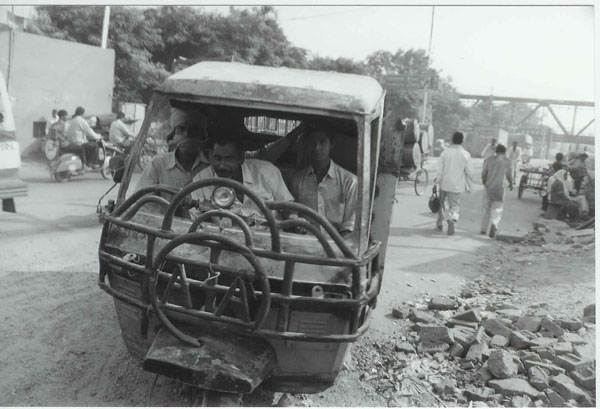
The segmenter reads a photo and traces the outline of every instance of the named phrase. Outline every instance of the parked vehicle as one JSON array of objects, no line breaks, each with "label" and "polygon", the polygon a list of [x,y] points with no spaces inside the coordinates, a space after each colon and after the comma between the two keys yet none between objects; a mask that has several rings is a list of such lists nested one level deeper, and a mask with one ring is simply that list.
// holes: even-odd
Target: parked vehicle
[{"label": "parked vehicle", "polygon": [[[122,178],[114,177],[120,185],[117,200],[99,208],[104,221],[99,250],[100,262],[99,287],[113,297],[124,343],[145,370],[174,379],[191,387],[194,404],[239,406],[242,395],[253,392],[259,385],[276,392],[317,393],[331,387],[340,371],[349,346],[368,331],[369,320],[381,288],[391,214],[402,148],[400,141],[390,124],[399,118],[390,118],[383,124],[384,91],[374,78],[359,75],[257,66],[235,63],[202,62],[174,74],[156,89]],[[159,185],[131,191],[133,171],[148,139],[148,130],[168,120],[170,106],[193,112],[201,111],[208,117],[209,131],[237,134],[250,150],[281,136],[246,128],[249,118],[267,118],[287,130],[291,120],[294,125],[317,119],[325,120],[337,131],[331,155],[335,162],[358,176],[356,226],[362,226],[344,239],[328,220],[302,204],[264,201],[242,184],[229,179],[213,178],[194,182],[181,189]],[[251,223],[230,210],[231,188],[239,189],[261,209],[261,220]],[[299,168],[303,137],[275,162],[286,180]],[[205,210],[187,198],[191,192],[206,186],[219,186],[214,210]],[[298,220],[275,220],[272,210],[294,210],[317,226]],[[194,220],[176,216],[178,208],[194,207],[202,213]],[[232,220],[231,228],[215,222],[214,216]],[[293,227],[307,228],[308,236],[288,232]]]},{"label": "parked vehicle", "polygon": [[9,212],[16,212],[16,208],[14,200],[15,197],[26,196],[28,192],[27,184],[20,180],[19,175],[19,169],[21,164],[20,155],[20,149],[16,137],[15,121],[12,112],[12,108],[3,75],[0,71],[0,199],[2,199],[2,210]]}]

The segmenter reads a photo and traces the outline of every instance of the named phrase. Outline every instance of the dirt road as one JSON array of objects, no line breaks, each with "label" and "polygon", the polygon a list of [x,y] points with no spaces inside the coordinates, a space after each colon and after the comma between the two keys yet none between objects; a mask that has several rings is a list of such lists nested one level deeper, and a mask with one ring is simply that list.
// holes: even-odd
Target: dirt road
[{"label": "dirt road", "polygon": [[[27,164],[21,173],[30,186],[30,197],[17,200],[18,215],[0,214],[0,246],[2,257],[0,269],[0,406],[146,406],[153,376],[143,371],[125,350],[116,319],[112,299],[97,287],[97,248],[100,231],[95,215],[96,199],[111,185],[96,173],[63,185],[50,182],[43,168]],[[427,294],[457,294],[465,282],[481,275],[492,281],[501,281],[514,290],[514,303],[525,305],[541,301],[548,303],[547,310],[580,314],[582,307],[594,301],[594,253],[560,254],[543,251],[538,247],[522,247],[491,240],[478,234],[481,188],[463,198],[462,216],[455,236],[450,238],[434,230],[434,217],[427,210],[427,197],[416,197],[409,183],[399,184],[393,219],[384,284],[370,333],[360,345],[394,335],[399,330],[398,322],[390,317],[391,308],[403,301],[413,300]],[[359,371],[344,370],[333,388],[321,394],[293,396],[294,404],[308,406],[385,406],[390,404],[367,383],[359,379]],[[539,215],[539,198],[530,192],[519,202],[515,191],[507,199],[503,231],[529,230],[532,220]],[[160,378],[150,404],[169,406],[177,404],[174,382]],[[269,405],[273,396],[258,393],[248,399],[247,404]]]}]

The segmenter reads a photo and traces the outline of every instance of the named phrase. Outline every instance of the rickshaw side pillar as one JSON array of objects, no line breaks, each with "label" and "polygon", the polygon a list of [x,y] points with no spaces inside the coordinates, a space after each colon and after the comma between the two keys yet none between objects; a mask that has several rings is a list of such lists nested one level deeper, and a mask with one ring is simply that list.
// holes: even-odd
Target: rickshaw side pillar
[{"label": "rickshaw side pillar", "polygon": [[371,239],[380,241],[382,243],[379,257],[379,265],[384,266],[391,221],[391,217],[395,198],[395,194],[398,177],[398,169],[401,162],[403,146],[402,133],[395,128],[396,121],[400,117],[396,114],[390,113],[385,119],[383,126],[380,145],[377,177],[375,187],[371,226]]}]

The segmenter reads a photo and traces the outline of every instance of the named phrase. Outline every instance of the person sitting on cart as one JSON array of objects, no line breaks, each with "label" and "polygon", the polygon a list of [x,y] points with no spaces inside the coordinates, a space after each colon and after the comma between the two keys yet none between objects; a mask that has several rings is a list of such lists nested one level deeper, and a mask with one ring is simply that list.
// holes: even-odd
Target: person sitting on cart
[{"label": "person sitting on cart", "polygon": [[[220,177],[234,180],[242,184],[265,201],[294,201],[293,197],[287,188],[279,169],[270,162],[258,159],[247,159],[238,139],[227,135],[223,135],[215,140],[210,156],[210,166],[205,168],[193,177],[193,182],[205,179]],[[263,214],[254,201],[241,191],[236,190],[234,203],[230,210],[236,213],[249,218],[264,218]],[[211,200],[214,190],[219,186],[208,186],[191,192],[192,198],[200,203],[200,207],[212,207]]]},{"label": "person sitting on cart", "polygon": [[558,152],[555,156],[555,161],[551,166],[551,167],[555,173],[556,172],[562,169],[566,169],[567,166],[564,162],[564,155],[560,152]]},{"label": "person sitting on cart", "polygon": [[573,160],[569,164],[569,172],[574,181],[574,186],[576,191],[579,192],[582,182],[587,175],[588,177],[588,171],[585,162],[588,156],[585,152],[579,155]]},{"label": "person sitting on cart", "polygon": [[291,190],[297,202],[305,205],[311,208],[331,222],[336,229],[344,236],[351,234],[354,230],[357,190],[357,179],[355,175],[338,165],[331,159],[330,154],[333,144],[333,139],[331,131],[325,128],[312,125],[307,128],[305,135],[310,163],[307,167],[296,173],[292,179]]},{"label": "person sitting on cart", "polygon": [[583,204],[580,198],[586,199],[582,196],[576,196],[577,199],[574,199],[570,191],[568,179],[569,175],[567,171],[562,169],[554,174],[553,177],[549,179],[550,189],[550,204],[559,206],[560,208],[559,216],[565,213],[572,222],[578,221],[582,212]]}]

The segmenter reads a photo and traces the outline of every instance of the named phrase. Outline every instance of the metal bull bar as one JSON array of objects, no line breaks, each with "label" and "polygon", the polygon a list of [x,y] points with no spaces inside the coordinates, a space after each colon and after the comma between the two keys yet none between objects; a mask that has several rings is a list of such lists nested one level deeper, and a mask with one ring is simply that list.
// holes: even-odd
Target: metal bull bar
[{"label": "metal bull bar", "polygon": [[[145,310],[152,308],[163,325],[181,341],[194,346],[199,342],[176,327],[170,319],[175,315],[187,317],[192,320],[210,320],[232,325],[253,335],[286,340],[325,342],[352,342],[367,331],[370,314],[381,285],[381,273],[377,261],[381,242],[374,242],[360,258],[350,249],[330,222],[313,210],[301,204],[285,202],[265,202],[241,183],[229,179],[211,178],[195,182],[180,190],[161,185],[141,189],[126,200],[110,215],[106,216],[99,248],[100,266],[99,287],[116,299]],[[271,249],[255,247],[252,231],[244,219],[231,211],[222,209],[206,212],[194,221],[186,233],[180,234],[172,230],[173,218],[177,209],[194,190],[213,185],[226,186],[240,190],[254,202],[264,215],[271,239]],[[295,263],[329,266],[350,267],[352,272],[352,299],[320,298],[292,295]],[[315,310],[328,311],[343,309],[351,311],[348,333],[326,335],[287,331],[288,312],[295,307],[309,307]],[[107,251],[105,247],[112,225],[145,234],[147,238],[145,263],[141,265]],[[318,239],[326,257],[282,252],[279,229],[297,226],[304,227]],[[106,278],[113,265],[144,275],[146,290],[140,299],[111,287]],[[213,216],[226,217],[244,233],[244,244],[215,233],[195,231],[203,221]],[[166,207],[166,212],[160,229],[130,221],[146,203],[155,203]],[[281,293],[271,293],[269,280],[260,263],[260,257],[285,262]],[[222,295],[221,303],[213,310],[200,310],[192,306],[190,287]],[[185,265],[199,267],[207,271],[225,272],[236,276],[230,286],[219,285],[216,274],[203,280],[187,277]],[[222,250],[241,254],[251,266],[252,270],[241,270],[217,263]],[[182,245],[194,245],[209,248],[210,261],[203,261],[171,253]],[[251,315],[247,309],[242,318],[222,315],[229,302],[247,303],[249,299],[261,301]],[[270,210],[294,211],[304,218],[317,222],[318,228],[302,220],[277,221]],[[279,312],[275,329],[262,328],[271,306],[278,306]],[[176,285],[184,294],[182,305],[169,303],[168,296]],[[166,261],[179,265],[176,272],[162,271]],[[326,232],[343,256],[338,258],[322,230]],[[167,279],[168,283],[162,295],[157,290],[159,279]],[[158,252],[154,251],[157,239],[169,240]],[[360,268],[367,268],[366,285],[361,282]],[[159,193],[175,194],[170,201],[155,195]],[[259,290],[254,287],[255,283],[259,284]]]}]

